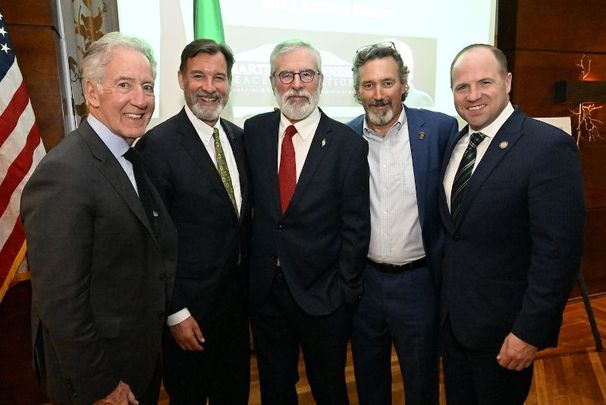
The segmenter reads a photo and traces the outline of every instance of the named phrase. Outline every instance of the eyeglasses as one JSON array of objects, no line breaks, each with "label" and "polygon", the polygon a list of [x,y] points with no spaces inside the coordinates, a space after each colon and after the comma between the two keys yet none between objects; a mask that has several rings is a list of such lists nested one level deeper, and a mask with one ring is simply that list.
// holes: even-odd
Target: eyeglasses
[{"label": "eyeglasses", "polygon": [[374,43],[376,44],[365,45],[361,47],[356,50],[356,54],[361,53],[365,53],[371,50],[375,49],[386,48],[390,48],[396,51],[397,53],[397,49],[393,41],[384,41],[384,42]]},{"label": "eyeglasses", "polygon": [[298,75],[302,83],[309,83],[313,81],[316,74],[321,76],[321,72],[309,69],[298,72],[284,71],[277,73],[273,73],[271,77],[278,77],[280,81],[284,84],[289,84],[293,82],[296,75]]}]

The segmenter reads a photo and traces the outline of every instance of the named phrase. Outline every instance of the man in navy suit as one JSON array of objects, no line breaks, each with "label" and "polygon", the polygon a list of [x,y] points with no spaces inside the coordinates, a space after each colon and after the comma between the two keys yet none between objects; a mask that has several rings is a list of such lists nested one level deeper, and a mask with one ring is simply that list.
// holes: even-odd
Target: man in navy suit
[{"label": "man in navy suit", "polygon": [[353,316],[352,347],[357,388],[360,404],[391,405],[391,350],[393,342],[397,353],[404,382],[406,404],[438,404],[438,303],[439,275],[443,250],[443,236],[438,207],[440,184],[440,170],[446,145],[457,132],[457,123],[455,119],[441,113],[404,107],[402,103],[406,98],[408,91],[407,79],[409,71],[393,43],[386,42],[367,46],[357,51],[353,66],[354,89],[356,97],[366,111],[348,124],[369,143],[371,234],[368,260],[363,274],[364,294]]},{"label": "man in navy suit", "polygon": [[503,52],[489,45],[478,44],[468,46],[458,53],[451,66],[451,85],[456,109],[468,124],[447,147],[440,210],[447,236],[442,272],[441,324],[446,396],[449,404],[523,404],[530,389],[534,359],[537,351],[557,344],[562,314],[572,283],[579,269],[584,225],[584,201],[579,156],[574,140],[558,128],[532,119],[511,105],[509,98],[512,78]]},{"label": "man in navy suit", "polygon": [[321,404],[348,404],[344,372],[347,344],[350,334],[351,310],[362,291],[360,274],[364,266],[369,240],[369,215],[367,143],[346,126],[326,116],[317,106],[322,84],[320,53],[309,44],[299,41],[285,41],[276,46],[271,55],[271,82],[280,110],[255,116],[245,122],[244,129],[253,192],[254,212],[252,242],[250,258],[250,291],[252,328],[259,369],[262,403],[267,404],[285,405],[298,403],[296,390],[299,344],[303,352],[307,375],[315,401]]},{"label": "man in navy suit", "polygon": [[175,290],[169,307],[168,330],[164,343],[164,383],[172,405],[213,403],[235,405],[248,403],[250,357],[246,300],[246,276],[251,214],[242,129],[219,117],[228,99],[234,58],[228,46],[208,39],[199,39],[188,44],[182,52],[178,78],[187,104],[178,114],[152,129],[137,144],[152,180],[158,189],[177,227],[179,247]]}]

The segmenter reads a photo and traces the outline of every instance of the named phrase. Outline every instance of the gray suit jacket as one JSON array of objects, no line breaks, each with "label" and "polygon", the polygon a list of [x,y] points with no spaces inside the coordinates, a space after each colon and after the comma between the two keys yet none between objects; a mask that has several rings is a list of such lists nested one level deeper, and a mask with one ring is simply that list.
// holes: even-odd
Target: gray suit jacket
[{"label": "gray suit jacket", "polygon": [[44,348],[49,398],[60,403],[88,404],[109,394],[121,380],[129,384],[135,395],[140,395],[148,386],[158,360],[167,303],[173,283],[176,263],[176,233],[172,222],[157,193],[149,181],[154,199],[155,224],[151,224],[133,187],[122,167],[86,121],[79,128],[68,136],[43,159],[26,185],[22,195],[21,214],[28,244],[28,261],[32,277],[32,329],[36,351]]}]

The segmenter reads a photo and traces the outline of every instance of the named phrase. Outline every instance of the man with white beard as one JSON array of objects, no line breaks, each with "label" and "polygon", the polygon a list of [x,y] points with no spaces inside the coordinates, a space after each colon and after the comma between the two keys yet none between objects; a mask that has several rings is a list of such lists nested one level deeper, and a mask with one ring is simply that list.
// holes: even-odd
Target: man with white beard
[{"label": "man with white beard", "polygon": [[179,85],[183,89],[186,105],[178,114],[152,129],[137,144],[151,179],[155,184],[175,223],[178,233],[178,263],[173,298],[170,303],[164,345],[164,384],[173,405],[210,403],[244,405],[248,403],[249,381],[249,343],[246,301],[246,275],[251,213],[245,156],[241,128],[219,117],[229,97],[234,57],[228,46],[208,39],[198,39],[183,48],[178,75]]},{"label": "man with white beard", "polygon": [[322,84],[320,53],[309,44],[295,39],[277,44],[271,55],[271,85],[280,110],[255,116],[244,122],[244,137],[249,163],[254,205],[253,233],[250,254],[250,283],[251,321],[259,371],[262,404],[282,405],[297,404],[296,383],[299,377],[297,368],[300,346],[303,352],[307,375],[315,401],[320,404],[348,404],[348,399],[344,373],[352,310],[362,292],[360,275],[365,263],[369,237],[369,213],[367,143],[346,126],[326,116],[317,106]]}]

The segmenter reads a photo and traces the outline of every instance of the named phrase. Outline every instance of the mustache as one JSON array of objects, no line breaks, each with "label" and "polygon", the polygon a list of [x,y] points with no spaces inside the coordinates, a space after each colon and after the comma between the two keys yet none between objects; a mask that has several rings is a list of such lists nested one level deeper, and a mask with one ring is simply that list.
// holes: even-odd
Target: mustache
[{"label": "mustache", "polygon": [[389,101],[386,99],[374,99],[370,104],[370,106],[384,106],[389,104]]},{"label": "mustache", "polygon": [[217,92],[213,92],[211,93],[203,91],[199,91],[194,94],[198,97],[215,98],[218,100],[221,100],[222,98],[221,94]]},{"label": "mustache", "polygon": [[308,91],[304,90],[298,90],[290,89],[283,95],[283,99],[286,100],[292,97],[303,97],[307,99],[309,101],[311,101],[311,95]]}]

